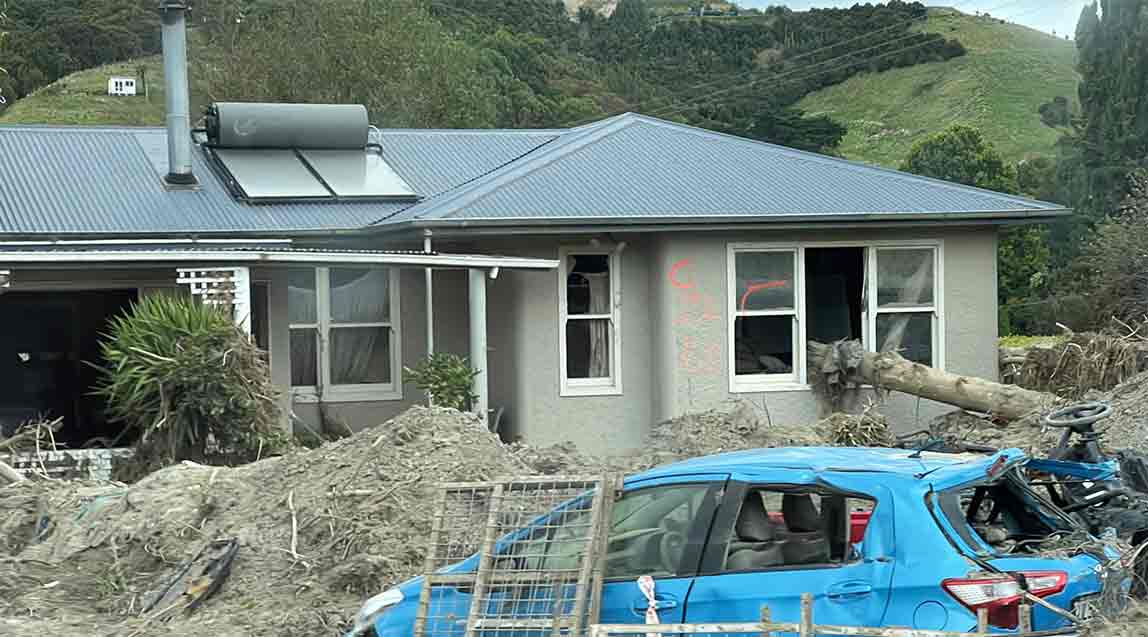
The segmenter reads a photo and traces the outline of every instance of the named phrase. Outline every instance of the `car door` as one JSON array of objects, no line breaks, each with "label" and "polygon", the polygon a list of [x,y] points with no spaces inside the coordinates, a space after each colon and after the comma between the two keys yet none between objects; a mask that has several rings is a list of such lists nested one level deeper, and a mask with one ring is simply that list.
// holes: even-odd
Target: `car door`
[{"label": "car door", "polygon": [[599,617],[600,623],[627,624],[644,623],[649,600],[638,584],[639,577],[650,576],[653,581],[653,593],[659,620],[664,623],[680,623],[684,618],[685,604],[699,566],[707,535],[723,497],[729,474],[691,474],[660,477],[626,484],[625,490],[613,506]]},{"label": "car door", "polygon": [[[794,472],[778,472],[777,479],[742,481],[735,475],[728,487],[703,557],[703,564],[688,597],[685,618],[688,623],[757,622],[763,605],[768,605],[773,621],[795,622],[800,620],[800,599],[803,592],[814,594],[814,616],[819,624],[880,626],[888,603],[893,571],[893,499],[880,485],[869,485],[863,493],[828,486],[811,473],[794,482]],[[787,502],[804,502],[804,496],[818,496],[822,508],[810,507],[804,527],[790,530],[789,511],[768,511],[769,501],[772,494],[779,494],[777,509],[788,509]],[[761,495],[763,503],[756,514],[761,529],[745,528],[743,513],[755,495]],[[843,534],[833,539],[824,528],[827,546],[822,546],[815,529],[819,521]],[[752,550],[748,559],[740,552]]]}]

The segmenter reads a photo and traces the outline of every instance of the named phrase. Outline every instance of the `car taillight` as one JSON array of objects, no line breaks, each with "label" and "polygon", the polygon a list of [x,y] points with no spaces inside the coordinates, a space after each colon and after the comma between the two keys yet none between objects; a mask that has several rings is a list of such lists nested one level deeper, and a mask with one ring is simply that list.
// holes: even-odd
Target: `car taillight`
[{"label": "car taillight", "polygon": [[1067,573],[1057,571],[1028,571],[1024,572],[969,578],[950,578],[942,582],[942,588],[963,605],[975,613],[981,608],[988,609],[988,621],[993,626],[1001,628],[1015,628],[1018,624],[1019,608],[1022,597],[1022,586],[1015,580],[1018,574],[1026,582],[1029,593],[1042,598],[1062,592],[1067,582]]}]

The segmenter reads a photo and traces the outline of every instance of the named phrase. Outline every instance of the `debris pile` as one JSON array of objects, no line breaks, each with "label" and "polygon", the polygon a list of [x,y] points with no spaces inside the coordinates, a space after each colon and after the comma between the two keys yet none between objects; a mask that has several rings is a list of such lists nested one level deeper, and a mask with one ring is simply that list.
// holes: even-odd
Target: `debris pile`
[{"label": "debris pile", "polygon": [[1122,324],[1100,333],[1070,333],[1063,337],[1021,348],[1001,347],[1001,366],[1002,380],[1028,389],[1050,393],[1073,400],[1081,398],[1089,391],[1108,391],[1148,368],[1148,337],[1141,331],[1148,331],[1148,322],[1135,328]]}]

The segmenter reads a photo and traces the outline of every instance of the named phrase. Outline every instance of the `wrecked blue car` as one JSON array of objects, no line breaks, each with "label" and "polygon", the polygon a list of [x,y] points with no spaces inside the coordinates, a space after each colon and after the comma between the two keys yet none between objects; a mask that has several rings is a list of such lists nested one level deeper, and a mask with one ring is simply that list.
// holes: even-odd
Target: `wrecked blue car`
[{"label": "wrecked blue car", "polygon": [[[1034,604],[1033,629],[1067,628],[1123,599],[1131,583],[1114,548],[1099,541],[1030,486],[1020,471],[1027,457],[1015,448],[988,455],[936,453],[894,449],[833,448],[782,448],[737,452],[689,460],[629,477],[612,511],[599,621],[603,623],[643,623],[650,602],[636,582],[645,574],[654,578],[654,603],[661,623],[757,622],[762,605],[768,605],[774,621],[798,622],[801,593],[812,593],[817,624],[907,627],[968,632],[976,628],[978,610],[985,609],[992,629],[1001,633],[1016,630],[1021,600]],[[371,598],[363,605],[350,636],[411,637],[423,579],[416,578]],[[470,600],[468,589],[443,590],[458,622],[434,637],[462,636]],[[478,567],[476,556],[448,568],[452,572],[472,572]],[[554,529],[544,519],[537,522],[538,529]]]}]

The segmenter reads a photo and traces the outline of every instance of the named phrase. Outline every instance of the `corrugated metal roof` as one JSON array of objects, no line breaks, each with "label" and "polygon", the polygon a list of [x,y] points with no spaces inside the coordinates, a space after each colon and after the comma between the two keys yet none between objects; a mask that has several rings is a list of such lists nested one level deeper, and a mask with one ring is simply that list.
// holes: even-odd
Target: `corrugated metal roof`
[{"label": "corrugated metal roof", "polygon": [[459,189],[407,209],[382,223],[463,221],[472,226],[487,222],[522,220],[586,220],[588,224],[613,219],[633,221],[652,219],[773,219],[884,215],[966,214],[989,217],[998,214],[1030,213],[1040,216],[1063,210],[1062,206],[1012,196],[824,156],[628,113],[572,132],[499,171],[492,172]]},{"label": "corrugated metal roof", "polygon": [[0,235],[110,235],[257,234],[286,236],[311,232],[355,230],[371,226],[384,231],[399,224],[507,224],[521,219],[523,226],[563,223],[627,223],[659,219],[707,221],[717,219],[768,221],[805,217],[832,219],[870,215],[939,217],[956,213],[981,217],[1008,215],[1046,217],[1063,209],[1059,206],[900,173],[631,114],[564,131],[453,130],[381,130],[382,149],[388,163],[424,200],[420,202],[350,201],[247,203],[235,199],[201,152],[193,152],[193,166],[202,186],[195,191],[168,191],[160,180],[167,168],[166,131],[156,128],[0,127]]},{"label": "corrugated metal roof", "polygon": [[[155,234],[240,233],[285,234],[362,228],[412,205],[408,202],[359,202],[355,201],[249,204],[234,199],[199,151],[193,153],[193,168],[202,185],[195,191],[168,191],[160,179],[168,171],[165,129],[0,126],[0,230],[0,234],[19,235],[53,234]],[[482,131],[422,131],[382,130],[382,142],[388,163],[422,195],[429,198],[474,179],[555,138],[556,132]]]}]

